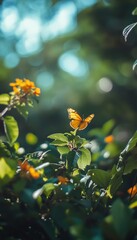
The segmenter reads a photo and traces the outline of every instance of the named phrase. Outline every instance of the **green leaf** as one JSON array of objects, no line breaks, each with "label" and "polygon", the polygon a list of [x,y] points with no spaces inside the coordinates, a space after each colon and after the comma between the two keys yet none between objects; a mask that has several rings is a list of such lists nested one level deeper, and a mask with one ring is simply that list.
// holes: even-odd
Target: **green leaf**
[{"label": "green leaf", "polygon": [[55,187],[53,183],[47,183],[43,185],[43,192],[46,196],[48,198],[53,190],[55,189]]},{"label": "green leaf", "polygon": [[132,67],[132,68],[134,72],[136,65],[137,67],[137,60],[135,60]]},{"label": "green leaf", "polygon": [[4,105],[8,105],[10,100],[10,96],[7,94],[0,94],[0,104]]},{"label": "green leaf", "polygon": [[137,169],[137,162],[135,157],[131,156],[132,157],[129,157],[125,165],[124,170],[124,174],[128,174],[132,172],[133,170]]},{"label": "green leaf", "polygon": [[95,128],[88,132],[90,133],[87,133],[91,136],[105,137],[105,136],[109,134],[110,130],[111,131],[115,124],[115,121],[112,119],[108,121],[101,127],[103,128]]},{"label": "green leaf", "polygon": [[65,154],[68,154],[70,150],[69,149],[68,147],[63,146],[59,146],[58,148],[57,146],[57,150],[61,155]]},{"label": "green leaf", "polygon": [[83,146],[89,142],[84,138],[78,137],[80,136],[75,136],[75,140],[76,144],[78,147]]},{"label": "green leaf", "polygon": [[84,148],[80,149],[80,151],[81,153],[79,158],[78,159],[77,163],[79,168],[83,170],[84,170],[87,165],[90,165],[91,161],[91,154],[89,150]]},{"label": "green leaf", "polygon": [[95,136],[102,137],[103,134],[102,129],[98,128],[95,128],[91,130],[88,132],[89,137],[90,136]]},{"label": "green leaf", "polygon": [[111,212],[113,220],[113,224],[114,228],[115,229],[117,233],[120,238],[121,239],[125,239],[128,233],[129,232],[132,225],[132,221],[130,209],[125,205],[123,203],[120,199],[118,199],[113,203],[112,207]]},{"label": "green leaf", "polygon": [[122,183],[123,181],[123,177],[122,179],[123,173],[123,169],[121,169],[121,171],[115,173],[110,182],[107,190],[107,195],[109,196],[113,196],[116,192]]},{"label": "green leaf", "polygon": [[134,157],[129,157],[125,165],[124,170],[124,174],[128,174],[132,172],[133,170],[137,169],[137,159],[133,158]]},{"label": "green leaf", "polygon": [[109,134],[110,130],[111,131],[115,124],[115,121],[112,119],[108,121],[103,125],[102,130],[104,134],[105,135]]},{"label": "green leaf", "polygon": [[73,169],[75,166],[76,152],[74,151],[69,151],[69,153],[67,155],[66,163],[66,167],[69,171],[73,170]]},{"label": "green leaf", "polygon": [[112,158],[113,158],[118,155],[119,155],[120,150],[119,149],[117,144],[115,143],[110,143],[106,145],[104,149],[105,151],[109,153],[109,157]]},{"label": "green leaf", "polygon": [[94,180],[92,181],[98,185],[98,186],[106,189],[108,186],[111,178],[111,174],[110,172],[99,169],[92,169],[88,171],[88,175],[90,175],[92,180]]},{"label": "green leaf", "polygon": [[0,186],[5,184],[9,182],[14,176],[15,175],[17,166],[17,162],[16,161],[9,158],[2,158],[4,157],[0,158],[0,177],[1,181],[0,182]]},{"label": "green leaf", "polygon": [[9,157],[11,155],[9,150],[8,150],[6,145],[0,140],[0,157]]},{"label": "green leaf", "polygon": [[13,146],[13,143],[17,140],[19,133],[18,125],[15,119],[13,119],[15,118],[11,116],[7,116],[3,118],[4,120],[4,127],[7,138],[11,146],[12,144]]},{"label": "green leaf", "polygon": [[54,140],[51,144],[55,146],[66,146],[67,144],[68,143],[58,140]]},{"label": "green leaf", "polygon": [[68,142],[68,139],[64,134],[60,133],[54,133],[56,134],[52,134],[48,136],[48,138],[62,141],[63,142]]},{"label": "green leaf", "polygon": [[135,208],[137,207],[137,201],[133,201],[135,202],[132,202],[129,206],[130,209]]},{"label": "green leaf", "polygon": [[132,15],[137,15],[137,7],[132,11]]},{"label": "green leaf", "polygon": [[137,130],[131,139],[130,139],[126,147],[126,152],[127,152],[131,150],[137,146]]}]

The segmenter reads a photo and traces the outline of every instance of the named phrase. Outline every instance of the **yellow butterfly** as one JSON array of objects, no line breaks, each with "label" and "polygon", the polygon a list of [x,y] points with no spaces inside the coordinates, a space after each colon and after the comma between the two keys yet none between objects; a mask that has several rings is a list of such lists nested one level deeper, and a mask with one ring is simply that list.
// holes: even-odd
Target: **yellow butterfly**
[{"label": "yellow butterfly", "polygon": [[70,108],[67,109],[68,112],[68,116],[71,121],[70,122],[70,126],[74,129],[82,130],[85,129],[94,117],[94,114],[89,115],[86,119],[85,117],[85,119],[80,116],[74,109]]}]

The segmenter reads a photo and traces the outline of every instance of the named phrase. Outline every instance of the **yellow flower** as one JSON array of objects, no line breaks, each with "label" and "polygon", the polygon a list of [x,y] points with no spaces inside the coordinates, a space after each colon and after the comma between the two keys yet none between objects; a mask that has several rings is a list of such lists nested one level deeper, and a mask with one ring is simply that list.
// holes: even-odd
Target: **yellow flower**
[{"label": "yellow flower", "polygon": [[39,96],[40,94],[40,88],[35,88],[34,92],[33,93],[34,95]]},{"label": "yellow flower", "polygon": [[23,82],[23,80],[18,78],[16,78],[16,84],[19,85]]},{"label": "yellow flower", "polygon": [[29,95],[34,95],[39,96],[40,94],[40,89],[35,86],[34,82],[33,82],[28,79],[21,79],[17,78],[15,81],[15,83],[11,83],[9,84],[13,89],[13,93],[16,95],[22,95],[20,96],[24,95],[22,96],[26,95],[24,96]]},{"label": "yellow flower", "polygon": [[15,86],[13,86],[13,90],[16,95],[19,95],[20,93],[20,89]]}]

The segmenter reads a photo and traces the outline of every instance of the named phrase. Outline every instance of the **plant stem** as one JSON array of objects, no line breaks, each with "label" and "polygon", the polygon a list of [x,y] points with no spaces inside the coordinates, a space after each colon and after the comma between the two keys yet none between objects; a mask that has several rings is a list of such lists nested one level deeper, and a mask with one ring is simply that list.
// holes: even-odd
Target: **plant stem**
[{"label": "plant stem", "polygon": [[0,114],[0,118],[1,118],[5,115],[8,110],[9,112],[9,107],[6,107]]}]

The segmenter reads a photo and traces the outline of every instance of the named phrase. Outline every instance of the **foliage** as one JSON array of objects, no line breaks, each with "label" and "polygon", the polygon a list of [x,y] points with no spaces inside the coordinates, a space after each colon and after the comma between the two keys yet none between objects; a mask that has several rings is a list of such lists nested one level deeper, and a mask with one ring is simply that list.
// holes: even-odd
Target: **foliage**
[{"label": "foliage", "polygon": [[[92,239],[96,238],[101,239],[133,239],[137,233],[136,209],[137,205],[137,199],[136,195],[137,191],[136,183],[137,179],[137,131],[129,141],[125,149],[120,152],[120,147],[113,133],[115,122],[111,119],[100,128],[93,129],[89,131],[87,139],[79,135],[80,126],[86,119],[79,118],[80,123],[73,131],[62,133],[56,133],[49,135],[45,151],[38,151],[25,154],[21,154],[18,144],[19,129],[18,124],[14,117],[6,114],[15,107],[23,116],[25,107],[32,107],[36,96],[40,96],[40,91],[29,79],[16,79],[15,83],[9,85],[14,88],[12,93],[0,95],[0,102],[4,107],[0,115],[4,128],[6,138],[0,140],[0,218],[0,235],[1,239],[47,239],[51,240],[56,239]],[[74,113],[70,122],[73,120],[73,127],[74,129]]]}]

